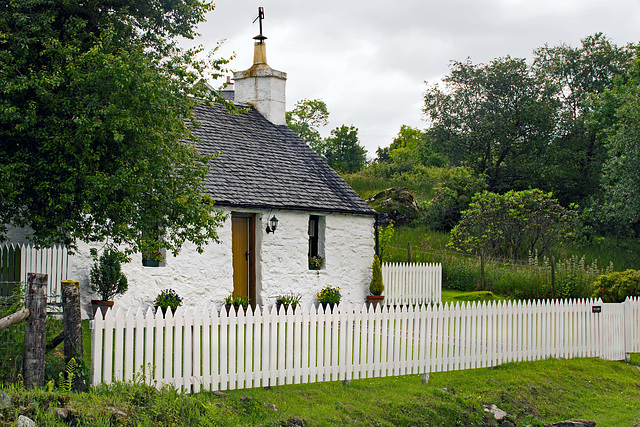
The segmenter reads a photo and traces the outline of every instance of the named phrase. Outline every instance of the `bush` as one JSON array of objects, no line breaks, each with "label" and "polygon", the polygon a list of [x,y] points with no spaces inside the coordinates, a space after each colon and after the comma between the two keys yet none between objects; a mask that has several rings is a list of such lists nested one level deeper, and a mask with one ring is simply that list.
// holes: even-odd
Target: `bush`
[{"label": "bush", "polygon": [[115,295],[122,294],[128,290],[128,283],[127,279],[121,270],[121,262],[125,261],[124,255],[112,248],[107,247],[99,258],[95,262],[90,271],[91,283],[92,291],[99,294],[102,300],[107,301],[112,299]]},{"label": "bush", "polygon": [[383,291],[384,291],[384,287],[381,268],[381,264],[380,260],[377,255],[374,255],[374,259],[372,267],[372,277],[369,289],[371,295],[382,295]]},{"label": "bush", "polygon": [[640,296],[640,271],[631,269],[623,272],[616,272],[602,275],[594,282],[595,290],[592,297],[601,298],[604,303],[618,303],[623,302],[627,297]]},{"label": "bush", "polygon": [[442,273],[443,287],[449,289],[457,290],[466,292],[475,290],[479,279],[479,268],[454,259],[450,262],[443,262],[442,269]]}]

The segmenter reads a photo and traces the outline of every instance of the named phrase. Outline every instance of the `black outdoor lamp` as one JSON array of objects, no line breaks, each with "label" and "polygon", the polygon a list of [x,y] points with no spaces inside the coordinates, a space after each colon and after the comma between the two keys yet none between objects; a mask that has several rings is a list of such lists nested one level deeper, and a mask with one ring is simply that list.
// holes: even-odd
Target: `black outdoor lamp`
[{"label": "black outdoor lamp", "polygon": [[278,220],[274,215],[269,221],[269,225],[267,225],[266,230],[267,234],[270,233],[275,233],[278,224]]}]

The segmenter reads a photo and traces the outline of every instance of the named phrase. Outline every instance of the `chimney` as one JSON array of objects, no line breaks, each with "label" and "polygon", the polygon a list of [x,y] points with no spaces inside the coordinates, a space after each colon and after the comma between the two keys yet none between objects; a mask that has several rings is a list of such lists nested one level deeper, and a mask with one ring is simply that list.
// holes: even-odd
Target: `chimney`
[{"label": "chimney", "polygon": [[254,64],[247,70],[233,73],[235,94],[235,103],[247,103],[251,105],[267,119],[277,125],[286,125],[285,114],[286,105],[285,97],[286,73],[272,69],[267,63],[265,38],[262,34],[262,22],[261,26],[261,34],[255,37],[254,52]]}]

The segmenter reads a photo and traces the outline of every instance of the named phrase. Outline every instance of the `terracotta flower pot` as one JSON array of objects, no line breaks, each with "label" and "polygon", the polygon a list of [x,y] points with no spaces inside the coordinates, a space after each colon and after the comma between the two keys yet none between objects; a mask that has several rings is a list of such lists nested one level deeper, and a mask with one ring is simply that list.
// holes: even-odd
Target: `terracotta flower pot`
[{"label": "terracotta flower pot", "polygon": [[95,318],[97,311],[100,310],[103,320],[106,315],[107,311],[113,307],[114,303],[114,301],[95,300],[91,300],[92,305],[93,317]]},{"label": "terracotta flower pot", "polygon": [[384,295],[367,295],[367,303],[369,307],[371,307],[376,308],[374,307],[382,306],[382,304],[384,300]]}]

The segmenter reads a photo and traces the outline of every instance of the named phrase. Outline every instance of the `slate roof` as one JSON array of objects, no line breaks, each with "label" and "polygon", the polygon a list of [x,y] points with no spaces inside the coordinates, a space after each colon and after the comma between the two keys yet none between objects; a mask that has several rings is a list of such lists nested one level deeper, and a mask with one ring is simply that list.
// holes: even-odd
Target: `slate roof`
[{"label": "slate roof", "polygon": [[360,214],[375,215],[375,211],[329,166],[303,141],[285,125],[275,125],[266,119],[253,108],[244,113],[231,114],[221,105],[215,104],[211,106],[199,105],[196,110],[196,117],[201,125],[193,131],[199,141],[195,144],[200,153],[211,155],[219,153],[210,163],[211,168],[205,180],[205,189],[220,206]]}]

